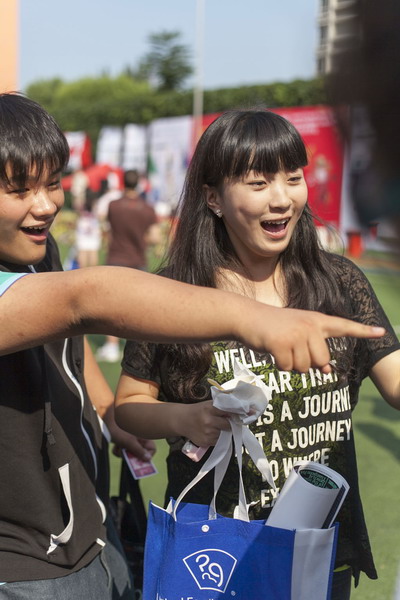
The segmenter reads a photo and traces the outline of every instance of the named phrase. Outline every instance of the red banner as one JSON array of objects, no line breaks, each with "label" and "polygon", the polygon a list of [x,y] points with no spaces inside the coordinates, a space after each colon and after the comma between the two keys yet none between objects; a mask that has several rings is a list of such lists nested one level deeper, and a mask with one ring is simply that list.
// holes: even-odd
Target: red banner
[{"label": "red banner", "polygon": [[308,151],[309,163],[305,171],[305,175],[309,191],[309,203],[315,214],[326,223],[339,227],[344,151],[339,133],[334,120],[334,113],[330,107],[321,106],[303,107],[279,109],[274,109],[274,111],[293,123],[302,136]]}]

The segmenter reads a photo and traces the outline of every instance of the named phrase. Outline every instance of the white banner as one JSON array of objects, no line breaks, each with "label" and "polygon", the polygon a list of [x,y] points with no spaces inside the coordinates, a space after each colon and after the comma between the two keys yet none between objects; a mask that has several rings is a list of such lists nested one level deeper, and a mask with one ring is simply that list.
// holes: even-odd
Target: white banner
[{"label": "white banner", "polygon": [[132,169],[136,169],[142,174],[146,173],[147,163],[147,127],[143,125],[129,124],[124,127],[124,134],[122,154],[122,168],[125,170]]},{"label": "white banner", "polygon": [[192,116],[181,116],[154,120],[149,127],[149,145],[148,176],[151,186],[151,201],[155,204],[159,203],[168,205],[171,209],[175,208],[181,192],[191,153],[192,129]]},{"label": "white banner", "polygon": [[123,130],[121,127],[108,126],[101,128],[97,145],[96,163],[101,164],[106,164],[110,166],[117,167],[121,167],[121,161],[123,138]]}]

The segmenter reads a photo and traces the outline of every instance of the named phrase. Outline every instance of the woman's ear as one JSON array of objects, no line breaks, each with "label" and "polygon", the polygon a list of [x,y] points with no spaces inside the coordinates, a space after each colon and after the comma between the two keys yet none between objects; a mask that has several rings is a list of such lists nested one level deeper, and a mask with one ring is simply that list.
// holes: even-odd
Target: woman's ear
[{"label": "woman's ear", "polygon": [[216,214],[217,217],[222,217],[222,212],[219,205],[219,196],[217,192],[215,187],[210,186],[204,183],[203,187],[205,198],[206,203],[209,209]]}]

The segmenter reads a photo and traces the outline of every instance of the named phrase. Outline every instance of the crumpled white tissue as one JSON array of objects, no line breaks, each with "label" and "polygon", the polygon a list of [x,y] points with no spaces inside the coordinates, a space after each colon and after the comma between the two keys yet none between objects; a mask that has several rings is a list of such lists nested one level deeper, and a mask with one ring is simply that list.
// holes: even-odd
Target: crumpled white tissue
[{"label": "crumpled white tissue", "polygon": [[254,422],[265,410],[271,398],[271,393],[269,389],[261,379],[261,377],[256,375],[236,359],[234,360],[234,378],[226,382],[222,385],[223,391],[215,386],[211,386],[211,393],[213,401],[213,405],[217,408],[226,412],[232,413],[232,419],[237,422],[248,424]]}]

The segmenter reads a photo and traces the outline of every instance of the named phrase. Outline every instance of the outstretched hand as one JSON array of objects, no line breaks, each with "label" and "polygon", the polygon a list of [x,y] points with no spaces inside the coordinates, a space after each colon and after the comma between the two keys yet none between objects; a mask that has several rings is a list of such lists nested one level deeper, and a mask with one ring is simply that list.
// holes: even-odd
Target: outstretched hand
[{"label": "outstretched hand", "polygon": [[[330,364],[331,357],[326,339],[336,337],[377,338],[385,334],[384,328],[370,326],[339,317],[329,316],[318,312],[285,308],[267,307],[268,314],[262,312],[265,307],[261,305],[250,313],[244,314],[238,325],[240,332],[240,341],[256,351],[263,352],[267,349],[274,357],[279,368],[286,371],[295,370],[305,373],[310,367],[318,368],[325,373],[331,372],[332,368]],[[271,318],[271,311],[276,311],[276,318]]]}]

